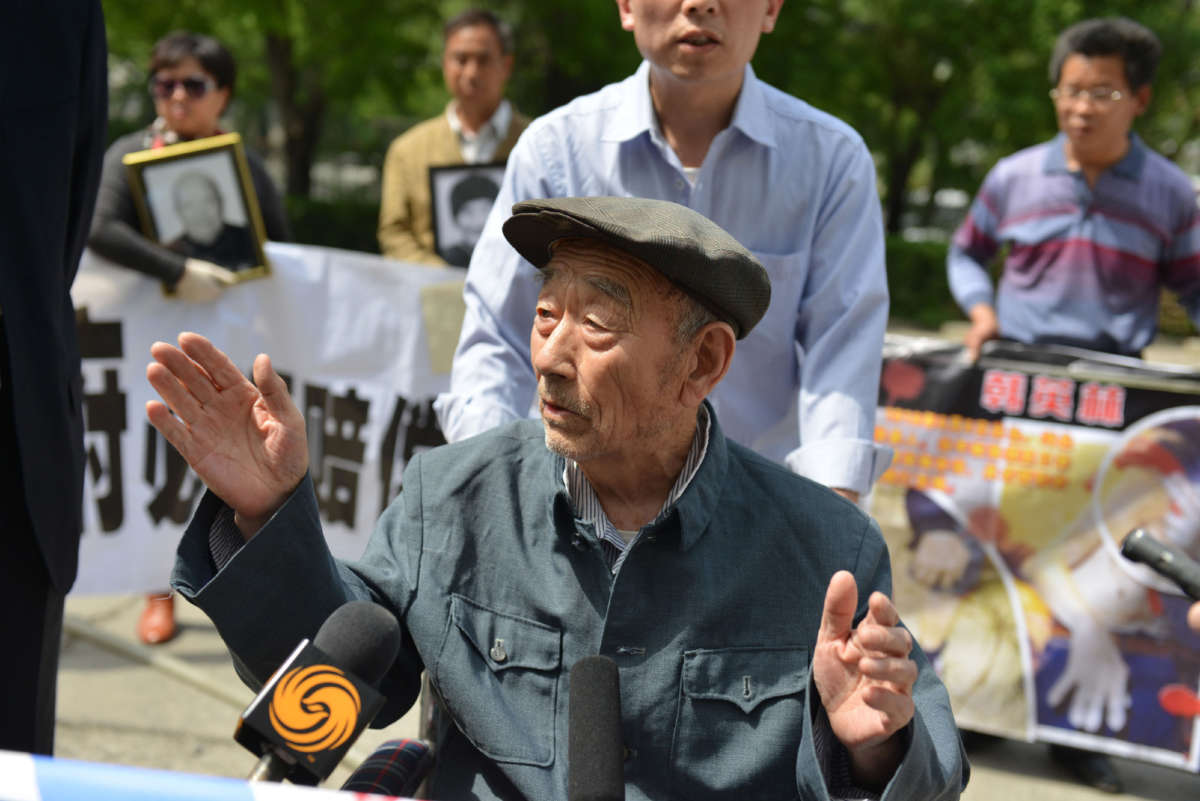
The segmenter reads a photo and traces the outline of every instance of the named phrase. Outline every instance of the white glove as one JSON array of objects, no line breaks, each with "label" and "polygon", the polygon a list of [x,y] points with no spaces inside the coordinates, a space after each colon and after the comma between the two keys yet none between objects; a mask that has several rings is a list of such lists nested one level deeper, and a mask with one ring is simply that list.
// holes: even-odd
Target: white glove
[{"label": "white glove", "polygon": [[1111,634],[1094,623],[1078,621],[1072,627],[1066,666],[1063,672],[1047,693],[1047,702],[1056,707],[1071,693],[1068,718],[1072,727],[1093,733],[1099,730],[1103,721],[1114,733],[1124,728],[1131,699],[1127,691],[1127,685],[1130,672]]},{"label": "white glove", "polygon": [[971,553],[958,534],[950,531],[932,530],[922,535],[913,558],[911,569],[913,577],[922,584],[932,589],[943,589],[948,590],[963,577],[970,562]]},{"label": "white glove", "polygon": [[185,263],[184,272],[174,288],[175,297],[194,303],[206,303],[217,299],[223,290],[236,282],[235,274],[230,270],[200,259],[188,258]]}]

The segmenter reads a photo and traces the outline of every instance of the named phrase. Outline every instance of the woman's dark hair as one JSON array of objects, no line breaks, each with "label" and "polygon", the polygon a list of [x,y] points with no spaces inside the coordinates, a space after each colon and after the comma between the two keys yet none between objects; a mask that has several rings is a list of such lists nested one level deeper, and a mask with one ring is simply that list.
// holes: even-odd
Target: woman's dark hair
[{"label": "woman's dark hair", "polygon": [[236,63],[228,49],[213,37],[185,31],[176,31],[166,35],[155,44],[152,50],[148,68],[150,76],[154,76],[160,69],[174,67],[188,58],[194,58],[209,75],[216,81],[218,88],[226,88],[233,91],[236,75]]},{"label": "woman's dark hair", "polygon": [[1117,56],[1123,59],[1125,76],[1130,88],[1136,90],[1153,82],[1162,50],[1158,37],[1143,25],[1125,17],[1111,17],[1085,20],[1066,29],[1058,37],[1050,63],[1049,76],[1054,85],[1058,85],[1063,64],[1070,55],[1077,54],[1088,57],[1105,56]]}]

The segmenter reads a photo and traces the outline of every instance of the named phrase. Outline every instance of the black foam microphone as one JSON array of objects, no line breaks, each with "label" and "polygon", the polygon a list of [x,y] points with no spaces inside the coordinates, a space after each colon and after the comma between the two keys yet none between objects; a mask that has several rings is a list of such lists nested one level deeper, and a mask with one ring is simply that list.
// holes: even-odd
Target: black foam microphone
[{"label": "black foam microphone", "polygon": [[624,747],[621,727],[619,673],[615,662],[606,656],[590,656],[582,659],[572,667],[569,677],[568,756],[568,801],[624,801]]},{"label": "black foam microphone", "polygon": [[323,623],[312,642],[303,640],[264,686],[239,719],[234,739],[260,758],[248,778],[252,781],[279,781],[286,779],[298,784],[315,785],[328,776],[359,735],[381,709],[385,699],[374,689],[398,654],[401,643],[400,627],[394,616],[384,608],[368,601],[351,601],[336,609]]},{"label": "black foam microphone", "polygon": [[1120,553],[1128,559],[1144,564],[1174,582],[1193,600],[1200,600],[1200,564],[1175,546],[1161,541],[1154,538],[1141,529],[1134,529],[1123,540]]}]

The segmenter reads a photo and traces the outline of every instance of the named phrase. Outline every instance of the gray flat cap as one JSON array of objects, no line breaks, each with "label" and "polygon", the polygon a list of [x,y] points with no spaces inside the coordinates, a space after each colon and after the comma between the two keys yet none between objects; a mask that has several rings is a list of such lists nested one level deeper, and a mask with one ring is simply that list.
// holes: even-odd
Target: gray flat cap
[{"label": "gray flat cap", "polygon": [[503,233],[515,249],[536,268],[544,268],[550,260],[552,243],[560,239],[580,237],[600,240],[646,262],[733,327],[737,339],[743,338],[763,316],[769,304],[771,288],[767,272],[756,258],[723,229],[696,211],[672,202],[629,197],[585,197],[531,200],[514,204],[511,217],[503,224]]}]

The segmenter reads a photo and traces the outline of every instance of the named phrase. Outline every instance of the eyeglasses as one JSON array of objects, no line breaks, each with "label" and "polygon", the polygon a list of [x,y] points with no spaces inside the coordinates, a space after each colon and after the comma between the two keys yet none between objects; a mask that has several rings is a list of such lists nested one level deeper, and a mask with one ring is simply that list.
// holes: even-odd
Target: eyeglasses
[{"label": "eyeglasses", "polygon": [[1125,96],[1122,91],[1102,86],[1088,89],[1074,86],[1067,86],[1062,88],[1053,88],[1049,90],[1049,97],[1055,101],[1072,102],[1084,98],[1089,99],[1098,106],[1105,106],[1109,103],[1119,101]]},{"label": "eyeglasses", "polygon": [[167,99],[174,95],[176,88],[181,85],[189,98],[199,99],[209,92],[217,88],[216,83],[213,79],[205,76],[190,76],[180,79],[158,77],[152,78],[150,82],[150,90],[153,96],[159,99]]}]

